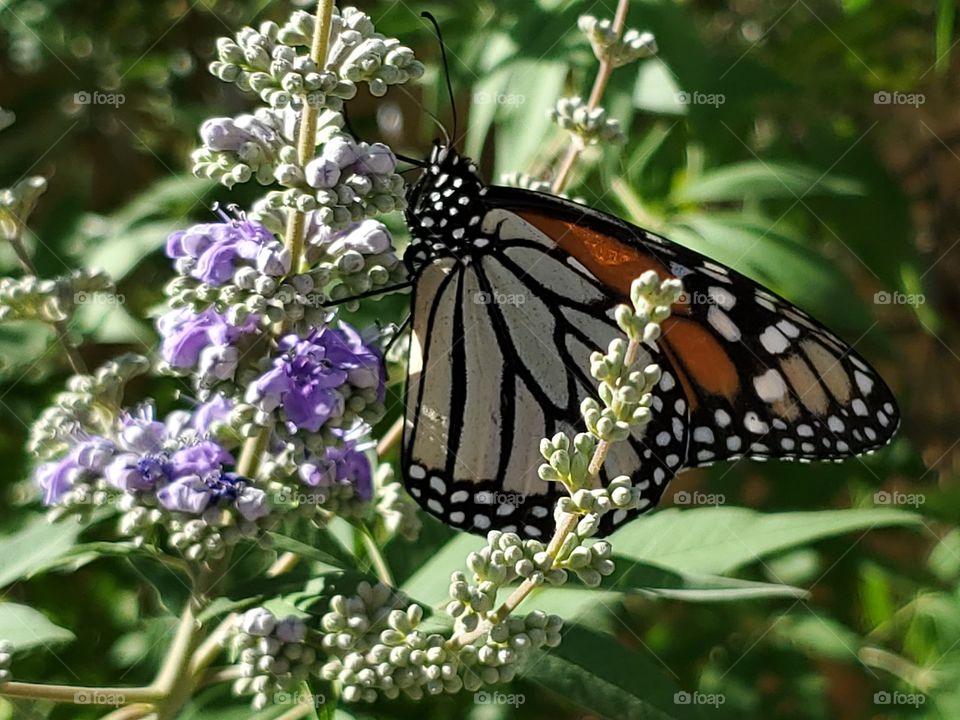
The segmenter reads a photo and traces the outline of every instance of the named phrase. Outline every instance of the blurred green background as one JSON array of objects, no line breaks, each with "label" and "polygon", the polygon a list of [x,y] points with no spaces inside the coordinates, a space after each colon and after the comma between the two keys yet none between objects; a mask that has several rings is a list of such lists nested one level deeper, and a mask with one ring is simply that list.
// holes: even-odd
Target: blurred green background
[{"label": "blurred green background", "polygon": [[[682,475],[665,498],[668,506],[682,490],[722,496],[724,503],[770,513],[767,525],[733,508],[696,508],[639,521],[659,540],[646,556],[650,561],[730,532],[728,539],[670,567],[801,586],[812,593],[806,600],[752,597],[734,602],[635,593],[602,603],[590,597],[551,608],[568,618],[583,610],[593,631],[615,636],[621,654],[590,654],[591,639],[572,636],[555,658],[514,683],[524,705],[486,704],[459,697],[390,706],[389,712],[412,717],[618,717],[579,700],[593,683],[589,662],[617,665],[622,683],[669,716],[788,718],[960,717],[960,448],[960,248],[960,103],[957,99],[958,32],[951,0],[700,0],[632,2],[627,25],[656,34],[660,55],[615,72],[604,104],[629,135],[626,146],[586,154],[569,187],[570,195],[689,245],[761,281],[821,319],[875,364],[895,391],[905,419],[897,441],[875,456],[822,467],[744,462]],[[249,204],[258,194],[255,185],[226,191],[189,176],[189,156],[203,118],[244,113],[248,101],[204,72],[217,38],[256,20],[285,17],[287,3],[246,0],[1,0],[0,5],[0,106],[17,113],[17,123],[0,134],[0,188],[32,173],[50,179],[27,238],[42,273],[52,275],[83,264],[105,267],[116,278],[124,304],[83,308],[83,354],[92,366],[123,350],[145,351],[156,339],[148,317],[171,270],[159,250],[168,232],[209,216],[214,200]],[[506,173],[548,174],[566,146],[545,115],[560,94],[587,94],[597,65],[575,22],[583,12],[611,18],[615,2],[358,2],[383,32],[413,47],[430,68],[422,84],[353,103],[351,121],[364,139],[383,139],[404,154],[423,155],[437,132],[425,109],[450,122],[434,37],[417,14],[430,9],[443,26],[466,146],[491,181]],[[78,636],[73,644],[40,646],[14,664],[17,679],[128,685],[149,681],[183,590],[130,560],[84,559],[72,575],[49,573],[26,580],[13,566],[39,514],[23,448],[28,428],[68,374],[47,330],[37,325],[0,326],[0,578],[4,600],[32,605]],[[872,529],[871,521],[823,531],[792,511],[880,507],[909,497],[922,518],[908,527]],[[419,552],[392,549],[403,580],[450,534],[428,519]],[[184,717],[233,719],[250,715],[215,688]],[[720,707],[669,702],[679,689],[724,695]],[[135,385],[134,394],[172,401],[175,388],[166,380]],[[0,703],[0,717],[47,717],[44,706]],[[121,93],[122,105],[79,104],[76,93]],[[403,298],[376,305],[379,319],[401,319]],[[579,668],[565,691],[543,677],[564,675],[563,663]],[[0,274],[18,274],[11,249],[0,246]],[[61,707],[50,718],[97,717]]]}]

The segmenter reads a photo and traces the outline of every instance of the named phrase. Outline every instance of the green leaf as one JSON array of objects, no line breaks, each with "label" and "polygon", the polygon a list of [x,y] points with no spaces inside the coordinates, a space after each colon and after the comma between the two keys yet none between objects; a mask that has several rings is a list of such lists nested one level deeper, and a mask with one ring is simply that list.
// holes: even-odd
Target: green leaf
[{"label": "green leaf", "polygon": [[350,569],[356,567],[356,560],[346,552],[340,543],[325,531],[320,531],[315,534],[321,544],[315,545],[309,545],[293,538],[279,533],[272,532],[268,533],[275,548],[282,551],[291,552],[303,558],[320,562],[333,567]]},{"label": "green leaf", "polygon": [[611,536],[610,540],[617,553],[636,560],[651,563],[682,572],[725,574],[779,552],[842,534],[868,531],[878,527],[914,526],[922,520],[917,514],[895,509],[856,509],[764,514],[745,508],[731,507],[717,507],[686,510],[667,509],[642,518],[620,529]]},{"label": "green leaf", "polygon": [[53,623],[41,613],[27,606],[11,603],[0,603],[0,638],[11,643],[15,650],[23,650],[38,646],[46,646],[71,642],[75,637],[72,632]]},{"label": "green leaf", "polygon": [[450,576],[453,571],[466,569],[465,561],[468,554],[481,548],[486,544],[484,538],[463,533],[456,536],[435,552],[431,559],[401,585],[400,589],[412,598],[429,607],[436,608],[447,602],[450,580]]},{"label": "green leaf", "polygon": [[677,690],[668,676],[669,671],[659,663],[650,662],[645,651],[630,651],[610,637],[594,633],[577,625],[566,631],[561,646],[532,659],[528,668],[523,670],[522,677],[539,685],[597,716],[622,720],[660,720],[670,718],[693,718],[701,716],[695,706],[675,701]]},{"label": "green leaf", "polygon": [[29,572],[30,577],[55,570],[65,570],[74,571],[93,561],[102,557],[126,557],[132,554],[137,553],[145,556],[156,557],[156,553],[142,546],[137,546],[130,542],[107,542],[103,541],[79,544],[69,548],[64,552],[44,563],[35,567]]},{"label": "green leaf", "polygon": [[75,522],[64,522],[52,523],[42,516],[33,518],[20,529],[11,534],[0,537],[0,556],[4,559],[0,567],[0,588],[24,578],[44,567],[70,550],[75,544],[83,526]]},{"label": "green leaf", "polygon": [[680,202],[706,202],[739,201],[749,197],[758,199],[773,198],[795,199],[815,195],[863,195],[863,185],[852,179],[827,176],[820,170],[793,163],[746,161],[709,170],[681,185],[676,192],[675,201]]},{"label": "green leaf", "polygon": [[93,222],[85,223],[70,243],[87,248],[81,255],[82,264],[105,269],[115,281],[121,280],[148,255],[163,246],[168,235],[186,224],[185,216],[193,209],[203,204],[205,198],[217,184],[211,181],[184,175],[179,175],[159,180],[124,207],[108,217],[97,217]]}]

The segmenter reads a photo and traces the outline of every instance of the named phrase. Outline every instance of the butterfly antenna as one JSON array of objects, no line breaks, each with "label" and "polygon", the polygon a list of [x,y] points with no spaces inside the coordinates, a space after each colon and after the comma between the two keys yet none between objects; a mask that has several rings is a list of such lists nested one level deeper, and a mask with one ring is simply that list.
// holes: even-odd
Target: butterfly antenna
[{"label": "butterfly antenna", "polygon": [[[441,55],[453,120],[453,138],[457,139],[458,121],[456,106],[449,69],[449,66],[445,44],[443,40],[441,30],[438,22],[431,12],[423,11],[420,16],[429,20],[433,26],[440,46]],[[450,138],[447,134],[447,144],[450,145]]]}]

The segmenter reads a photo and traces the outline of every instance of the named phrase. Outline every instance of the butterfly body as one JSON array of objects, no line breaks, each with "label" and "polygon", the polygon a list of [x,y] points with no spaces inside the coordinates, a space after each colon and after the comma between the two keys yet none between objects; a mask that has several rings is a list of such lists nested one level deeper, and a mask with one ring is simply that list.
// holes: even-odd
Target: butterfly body
[{"label": "butterfly body", "polygon": [[[471,161],[437,144],[420,179],[409,191],[407,217],[413,240],[404,258],[413,280],[411,344],[402,463],[408,490],[427,511],[456,527],[479,534],[495,528],[537,538],[548,538],[553,526],[552,509],[561,490],[537,477],[539,439],[560,432],[581,432],[580,403],[597,392],[588,371],[590,354],[622,335],[613,317],[616,306],[628,300],[631,281],[648,269],[684,281],[685,294],[665,324],[660,341],[643,346],[639,363],[658,363],[664,373],[653,398],[653,422],[612,448],[599,480],[605,484],[618,475],[629,475],[643,492],[641,512],[655,506],[670,479],[680,470],[748,456],[755,459],[832,460],[870,451],[890,440],[899,420],[893,397],[878,375],[852,349],[802,311],[733,270],[645,230],[579,204],[527,190],[484,185]],[[623,512],[609,514],[601,531],[608,532],[631,516]]]}]

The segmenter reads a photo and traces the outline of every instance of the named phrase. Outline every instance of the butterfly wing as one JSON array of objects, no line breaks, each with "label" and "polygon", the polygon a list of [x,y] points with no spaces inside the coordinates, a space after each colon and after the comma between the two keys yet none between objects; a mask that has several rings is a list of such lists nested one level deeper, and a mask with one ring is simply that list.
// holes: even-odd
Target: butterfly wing
[{"label": "butterfly wing", "polygon": [[[602,283],[569,266],[552,244],[504,240],[508,227],[493,228],[500,216],[491,210],[483,224],[492,227],[489,251],[467,262],[449,256],[426,266],[418,277],[412,301],[412,335],[407,388],[403,462],[408,489],[425,509],[451,525],[475,532],[500,529],[546,539],[553,529],[553,508],[561,489],[538,478],[540,439],[561,431],[571,433],[584,430],[579,408],[582,400],[595,394],[595,384],[586,371],[591,353],[622,334],[613,318],[614,300]],[[626,473],[644,488],[644,505],[653,506],[686,454],[687,401],[674,378],[658,399],[652,436],[670,435],[670,444],[657,447],[638,433],[612,448],[601,481]],[[656,345],[649,346],[640,362],[666,364]],[[611,514],[608,526],[627,520],[626,512]]]},{"label": "butterfly wing", "polygon": [[856,351],[800,309],[737,272],[688,249],[605,214],[543,194],[497,187],[489,200],[521,217],[529,226],[546,235],[614,293],[626,298],[632,278],[651,268],[664,277],[679,277],[684,283],[685,295],[665,324],[659,345],[684,389],[690,408],[690,441],[684,467],[695,467],[746,455],[756,459],[837,460],[873,450],[889,442],[900,422],[894,396],[880,377]]},{"label": "butterfly wing", "polygon": [[[872,450],[888,442],[900,421],[892,395],[881,379],[855,351],[799,309],[736,272],[683,247],[613,217],[549,195],[511,188],[487,187],[478,232],[484,252],[447,253],[422,268],[415,283],[403,453],[403,469],[410,492],[425,509],[450,524],[476,533],[499,528],[538,538],[550,535],[558,488],[537,478],[539,440],[555,433],[583,431],[579,402],[595,393],[595,383],[586,373],[590,353],[622,335],[613,319],[613,309],[628,298],[631,281],[647,269],[684,280],[685,295],[663,327],[661,340],[645,348],[641,363],[657,362],[664,371],[654,401],[654,419],[646,430],[613,447],[600,482],[625,473],[643,489],[642,511],[656,505],[669,479],[681,469],[742,457],[808,460],[837,459]],[[604,534],[632,516],[622,512],[607,517],[601,529]]]}]

